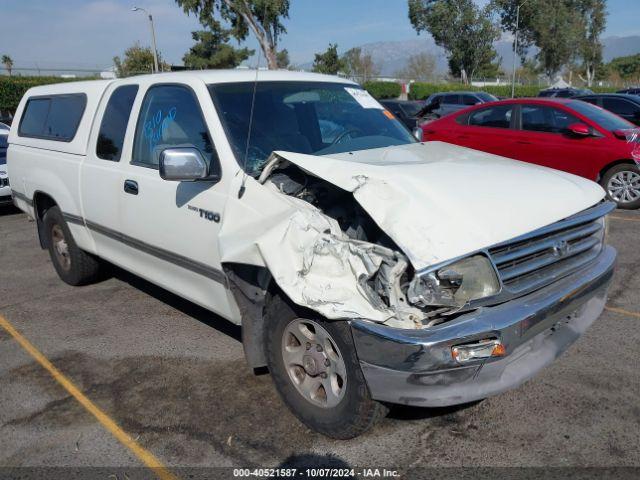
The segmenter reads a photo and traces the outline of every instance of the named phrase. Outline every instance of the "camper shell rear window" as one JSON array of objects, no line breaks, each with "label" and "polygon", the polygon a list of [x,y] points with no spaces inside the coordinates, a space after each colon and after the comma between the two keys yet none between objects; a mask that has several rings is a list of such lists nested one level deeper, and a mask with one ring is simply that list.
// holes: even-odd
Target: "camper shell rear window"
[{"label": "camper shell rear window", "polygon": [[21,119],[18,131],[19,136],[66,142],[71,142],[75,136],[86,106],[87,98],[84,93],[73,93],[32,97],[28,99],[24,112]]}]

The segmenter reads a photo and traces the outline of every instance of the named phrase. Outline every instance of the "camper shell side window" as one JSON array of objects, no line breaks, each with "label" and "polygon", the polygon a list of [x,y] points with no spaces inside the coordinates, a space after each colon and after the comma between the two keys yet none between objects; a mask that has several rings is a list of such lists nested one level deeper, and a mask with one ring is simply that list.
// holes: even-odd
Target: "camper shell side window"
[{"label": "camper shell side window", "polygon": [[65,142],[71,142],[76,134],[87,104],[87,96],[83,93],[74,93],[70,94],[61,94],[42,96],[35,96],[28,99],[20,123],[18,131],[18,136]]}]

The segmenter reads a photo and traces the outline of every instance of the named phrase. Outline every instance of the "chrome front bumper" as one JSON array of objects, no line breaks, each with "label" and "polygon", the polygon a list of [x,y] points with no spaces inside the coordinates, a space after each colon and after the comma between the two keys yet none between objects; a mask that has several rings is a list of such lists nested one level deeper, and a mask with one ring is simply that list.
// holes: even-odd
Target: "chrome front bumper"
[{"label": "chrome front bumper", "polygon": [[[361,366],[373,398],[380,401],[421,406],[445,406],[465,403],[495,395],[521,384],[549,364],[571,345],[600,315],[604,307],[615,264],[616,250],[607,245],[594,261],[575,273],[532,293],[496,306],[480,308],[441,325],[422,330],[403,330],[361,320],[351,320],[352,332]],[[490,338],[498,338],[506,348],[506,356],[459,365],[451,356],[451,346]]]}]

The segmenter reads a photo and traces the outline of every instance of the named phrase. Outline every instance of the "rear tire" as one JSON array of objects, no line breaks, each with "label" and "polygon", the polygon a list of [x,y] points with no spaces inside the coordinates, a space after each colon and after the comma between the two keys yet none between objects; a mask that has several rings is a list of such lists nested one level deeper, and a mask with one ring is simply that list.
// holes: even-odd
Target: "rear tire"
[{"label": "rear tire", "polygon": [[640,208],[640,171],[637,166],[629,163],[614,166],[608,169],[600,180],[600,184],[605,190],[607,194],[607,198],[615,202],[620,209],[635,209]]},{"label": "rear tire", "polygon": [[53,265],[60,278],[67,284],[75,286],[85,285],[94,282],[99,279],[100,269],[100,260],[85,252],[78,247],[73,238],[66,222],[63,217],[59,207],[55,206],[48,209],[45,214],[43,220],[44,235]]},{"label": "rear tire", "polygon": [[388,408],[372,399],[358,360],[349,325],[344,321],[329,321],[312,312],[293,306],[280,295],[274,295],[269,298],[265,314],[265,340],[268,365],[276,388],[284,402],[299,420],[313,430],[332,438],[341,439],[353,438],[365,432],[388,413]]}]

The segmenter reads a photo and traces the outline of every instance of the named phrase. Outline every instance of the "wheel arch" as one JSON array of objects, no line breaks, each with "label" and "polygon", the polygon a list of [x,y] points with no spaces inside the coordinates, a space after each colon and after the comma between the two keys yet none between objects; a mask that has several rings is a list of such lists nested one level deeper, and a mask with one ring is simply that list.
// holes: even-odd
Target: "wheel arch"
[{"label": "wheel arch", "polygon": [[637,163],[632,159],[620,159],[609,163],[602,167],[598,173],[596,181],[600,182],[608,170],[616,166],[624,164],[631,164],[633,165]]},{"label": "wheel arch", "polygon": [[226,276],[229,288],[235,300],[240,312],[242,341],[245,358],[250,367],[255,368],[266,367],[267,361],[264,346],[264,313],[269,291],[274,291],[277,287],[267,267],[247,264],[228,262],[221,265]]},{"label": "wheel arch", "polygon": [[59,205],[52,196],[45,192],[36,189],[33,196],[33,205],[37,228],[39,242],[42,249],[46,249],[47,247],[43,225],[44,216],[49,209]]}]

